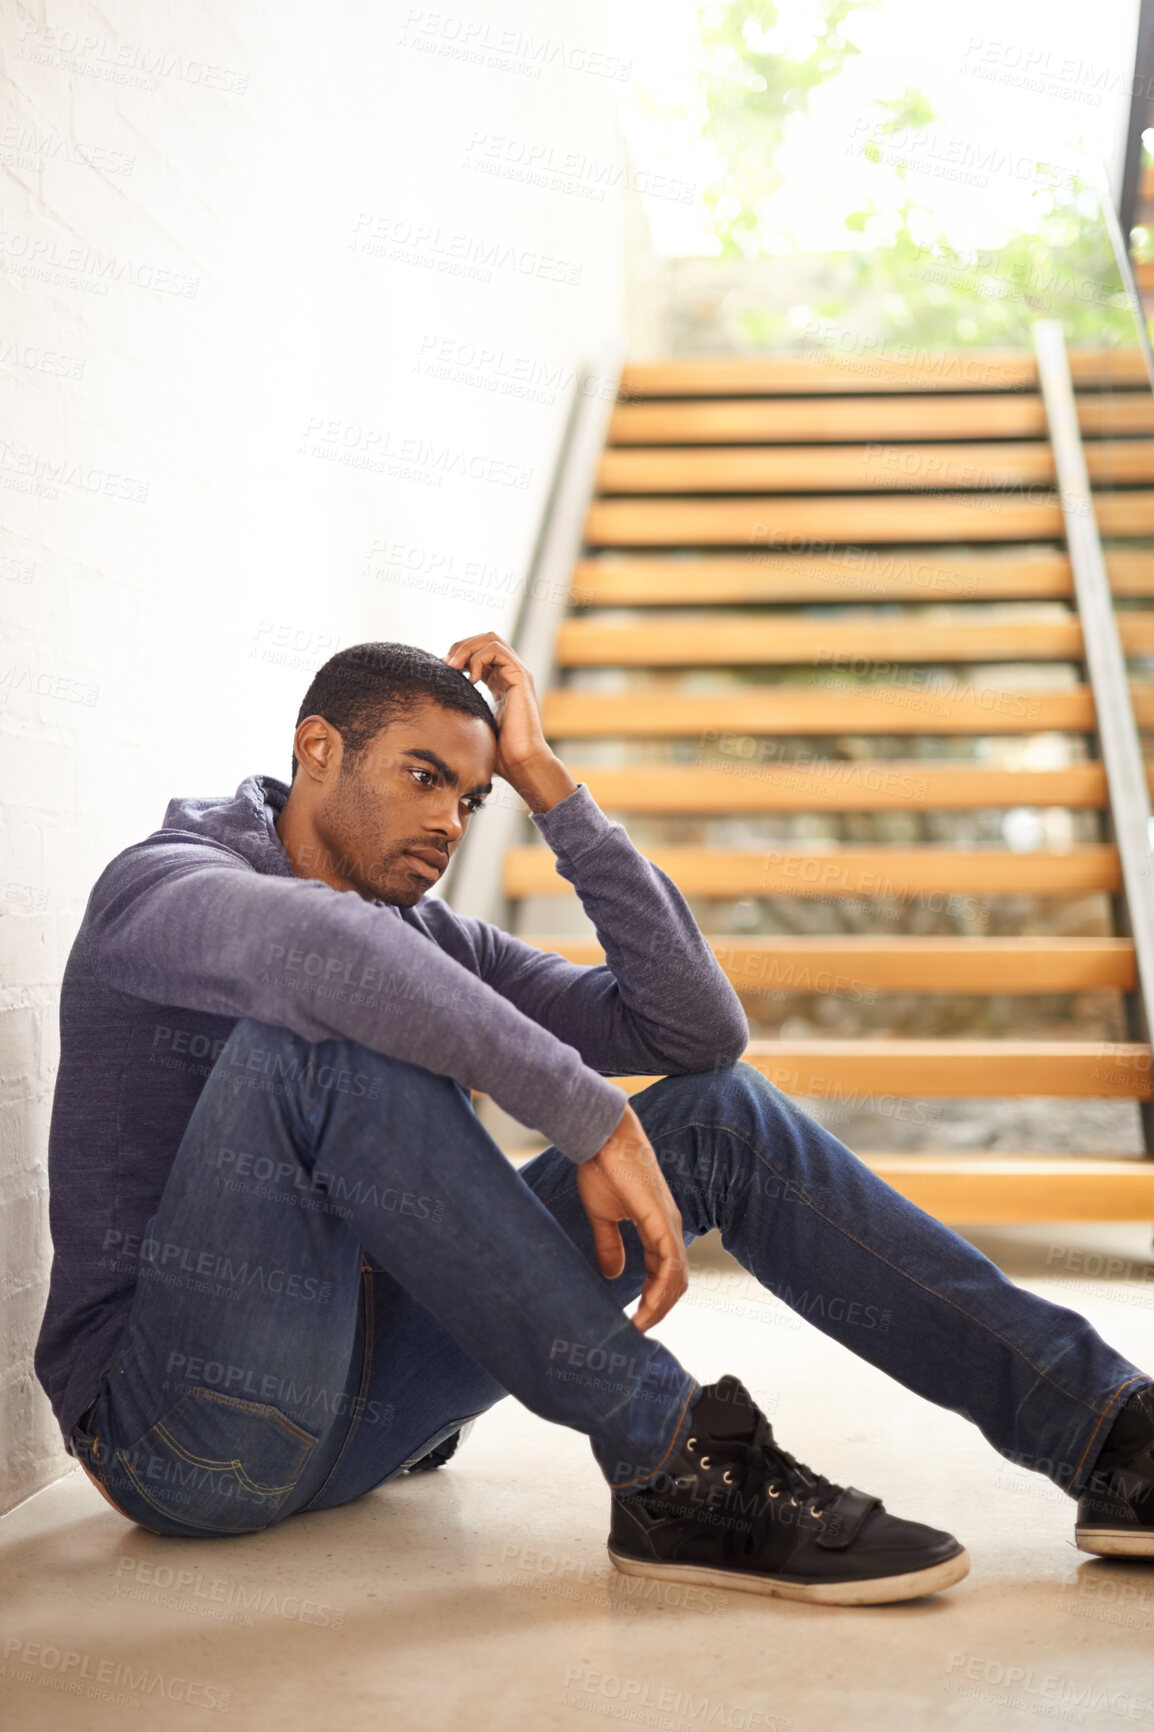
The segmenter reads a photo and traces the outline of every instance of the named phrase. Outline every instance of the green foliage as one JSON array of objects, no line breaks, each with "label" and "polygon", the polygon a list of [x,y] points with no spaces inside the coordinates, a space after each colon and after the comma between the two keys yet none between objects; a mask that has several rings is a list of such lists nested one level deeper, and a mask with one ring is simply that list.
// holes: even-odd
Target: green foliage
[{"label": "green foliage", "polygon": [[877,4],[879,0],[818,0],[817,32],[801,50],[783,34],[782,25],[792,21],[789,3],[780,8],[769,0],[703,0],[699,8],[703,65],[699,82],[704,114],[704,129],[720,155],[721,171],[703,195],[712,231],[721,245],[721,257],[757,256],[759,206],[783,183],[776,159],[790,119],[806,111],[813,89],[835,77],[858,50],[842,30],[851,14]]},{"label": "green foliage", "polygon": [[[924,344],[1013,346],[1029,342],[1029,324],[1041,317],[1061,319],[1070,342],[1133,342],[1133,323],[1093,187],[1077,185],[1061,198],[1040,189],[1035,192],[1036,216],[1030,229],[1014,234],[1000,248],[961,253],[940,232],[929,246],[915,241],[911,232],[912,204],[901,207],[899,224],[890,241],[871,250],[847,252],[843,259],[854,279],[855,294],[845,298],[847,312],[859,294],[884,292],[887,318],[895,339]],[[821,309],[825,318],[837,321],[838,311],[833,306]],[[854,213],[864,232],[872,213]]]},{"label": "green foliage", "polygon": [[[1093,189],[1039,162],[1030,223],[999,248],[964,255],[934,225],[933,212],[910,195],[900,144],[936,118],[926,94],[908,87],[901,95],[878,100],[862,155],[879,166],[879,199],[845,215],[846,248],[827,255],[829,291],[811,311],[809,341],[814,320],[852,328],[856,309],[866,306],[873,329],[880,319],[895,342],[1016,346],[1028,341],[1031,321],[1044,316],[1062,319],[1069,341],[1132,342],[1133,324]],[[722,166],[704,201],[722,259],[762,256],[764,207],[783,181],[778,158],[792,117],[805,112],[814,89],[837,76],[857,50],[844,29],[851,16],[873,0],[817,0],[813,38],[800,49],[780,33],[781,9],[766,0],[701,0],[699,15],[703,50],[702,94],[705,131]],[[749,306],[740,317],[744,335],[751,343],[774,346],[799,340],[799,329],[785,311]],[[886,152],[887,137],[899,148]]]}]

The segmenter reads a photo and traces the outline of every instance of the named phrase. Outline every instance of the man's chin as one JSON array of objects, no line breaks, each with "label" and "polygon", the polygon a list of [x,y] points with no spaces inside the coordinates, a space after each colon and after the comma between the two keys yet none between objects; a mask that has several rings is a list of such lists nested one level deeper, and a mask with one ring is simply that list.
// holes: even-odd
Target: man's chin
[{"label": "man's chin", "polygon": [[345,894],[352,893],[371,903],[379,902],[390,905],[411,906],[422,897],[428,886],[411,883],[398,884],[391,880],[383,884],[360,880],[352,882]]},{"label": "man's chin", "polygon": [[432,882],[420,881],[416,875],[410,874],[402,870],[399,874],[390,876],[384,884],[373,889],[371,895],[385,904],[403,907],[410,907],[418,903],[432,886]]},{"label": "man's chin", "polygon": [[392,906],[411,907],[421,900],[425,893],[424,888],[406,888],[388,887],[380,889],[374,889],[368,892],[365,899],[374,902]]}]

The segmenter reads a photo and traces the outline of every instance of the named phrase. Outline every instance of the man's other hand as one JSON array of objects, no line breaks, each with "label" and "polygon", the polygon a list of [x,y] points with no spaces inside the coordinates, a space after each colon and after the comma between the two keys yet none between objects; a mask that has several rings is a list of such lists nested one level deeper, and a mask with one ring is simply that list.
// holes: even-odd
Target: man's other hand
[{"label": "man's other hand", "polygon": [[621,1122],[596,1156],[577,1164],[577,1184],[581,1201],[592,1227],[599,1266],[608,1280],[621,1274],[627,1257],[617,1222],[628,1219],[634,1224],[642,1245],[648,1273],[633,1321],[642,1333],[663,1318],[688,1288],[688,1262],[682,1235],[682,1219],[636,1111],[627,1105]]}]

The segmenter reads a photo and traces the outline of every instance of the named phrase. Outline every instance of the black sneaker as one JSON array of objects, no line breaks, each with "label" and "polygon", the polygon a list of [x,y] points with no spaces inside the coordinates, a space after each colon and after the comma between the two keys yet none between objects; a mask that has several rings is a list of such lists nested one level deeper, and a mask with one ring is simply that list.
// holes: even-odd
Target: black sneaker
[{"label": "black sneaker", "polygon": [[953,1585],[969,1573],[969,1555],[952,1535],[887,1514],[878,1498],[824,1479],[775,1444],[770,1423],[737,1379],[728,1375],[701,1390],[692,1410],[693,1428],[680,1454],[670,1459],[655,1485],[631,1492],[613,1492],[609,1557],[622,1572],[835,1605],[860,1605],[913,1599]]},{"label": "black sneaker", "polygon": [[445,1464],[455,1453],[460,1444],[472,1429],[475,1421],[471,1419],[443,1439],[426,1454],[420,1457],[404,1471],[410,1474],[435,1469]]},{"label": "black sneaker", "polygon": [[1154,1557],[1154,1388],[1146,1385],[1123,1405],[1077,1505],[1075,1539],[1078,1549],[1104,1556]]}]

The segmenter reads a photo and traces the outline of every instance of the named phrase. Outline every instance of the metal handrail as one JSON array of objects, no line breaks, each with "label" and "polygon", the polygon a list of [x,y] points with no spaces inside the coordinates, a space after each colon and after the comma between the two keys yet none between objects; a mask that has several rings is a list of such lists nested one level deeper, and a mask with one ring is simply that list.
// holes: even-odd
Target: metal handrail
[{"label": "metal handrail", "polygon": [[[1129,692],[1127,669],[1116,620],[1111,589],[1094,509],[1062,326],[1058,320],[1040,320],[1031,327],[1062,507],[1076,602],[1083,635],[1083,655],[1096,712],[1096,729],[1107,785],[1109,818],[1120,861],[1122,888],[1118,909],[1134,945],[1137,983],[1128,1001],[1132,1036],[1149,1043],[1154,1000],[1154,834],[1145,762]],[[1147,1149],[1154,1154],[1154,1115],[1148,1102],[1143,1106],[1143,1128]]]},{"label": "metal handrail", "polygon": [[1141,148],[1142,134],[1148,123],[1154,87],[1154,0],[1140,0],[1130,104],[1123,153],[1123,170],[1119,192],[1118,211],[1122,229],[1127,232],[1133,224],[1141,178]]}]

